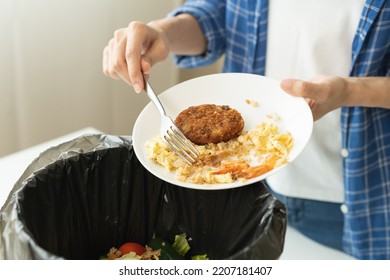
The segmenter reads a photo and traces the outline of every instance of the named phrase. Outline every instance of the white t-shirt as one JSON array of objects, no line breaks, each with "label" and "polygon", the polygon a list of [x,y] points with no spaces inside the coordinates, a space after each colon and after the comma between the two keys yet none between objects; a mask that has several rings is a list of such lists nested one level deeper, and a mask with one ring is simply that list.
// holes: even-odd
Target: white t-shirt
[{"label": "white t-shirt", "polygon": [[[352,43],[364,3],[364,0],[270,0],[269,5],[268,28],[266,64],[266,76],[280,80],[287,78],[295,78],[308,80],[320,74],[331,75],[348,76],[351,58]],[[274,191],[287,196],[335,202],[343,202],[344,197],[343,188],[341,145],[340,109],[329,113],[314,123],[313,134],[306,147],[299,157],[282,170],[268,178],[267,181]]]}]

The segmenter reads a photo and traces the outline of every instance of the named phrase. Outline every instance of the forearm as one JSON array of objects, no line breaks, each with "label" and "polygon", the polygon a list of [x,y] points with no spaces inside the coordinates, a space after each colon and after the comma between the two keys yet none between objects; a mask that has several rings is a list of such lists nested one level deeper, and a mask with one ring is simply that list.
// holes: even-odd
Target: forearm
[{"label": "forearm", "polygon": [[346,83],[346,87],[347,97],[345,100],[346,106],[352,106],[375,107],[386,108],[390,109],[390,77],[351,77],[345,79]]},{"label": "forearm", "polygon": [[154,21],[147,24],[151,26],[161,30],[165,33],[169,44],[170,51],[176,54],[187,55],[197,55],[201,54],[205,52],[207,43],[204,35],[198,23],[194,17],[188,14],[181,14],[177,16]]}]

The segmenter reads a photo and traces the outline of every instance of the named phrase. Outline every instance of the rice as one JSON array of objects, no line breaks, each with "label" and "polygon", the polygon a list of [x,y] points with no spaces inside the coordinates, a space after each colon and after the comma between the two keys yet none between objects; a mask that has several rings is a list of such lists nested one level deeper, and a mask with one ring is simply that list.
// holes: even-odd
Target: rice
[{"label": "rice", "polygon": [[288,156],[293,146],[294,141],[292,135],[288,132],[281,133],[276,123],[270,121],[261,123],[253,129],[247,132],[243,132],[240,136],[227,142],[221,142],[217,144],[198,145],[196,146],[200,153],[200,156],[196,163],[189,165],[178,156],[163,142],[159,136],[149,140],[146,144],[146,154],[152,161],[162,166],[175,174],[175,178],[180,181],[197,184],[210,184],[231,183],[237,181],[244,181],[261,175],[270,171],[275,168],[287,163]]}]

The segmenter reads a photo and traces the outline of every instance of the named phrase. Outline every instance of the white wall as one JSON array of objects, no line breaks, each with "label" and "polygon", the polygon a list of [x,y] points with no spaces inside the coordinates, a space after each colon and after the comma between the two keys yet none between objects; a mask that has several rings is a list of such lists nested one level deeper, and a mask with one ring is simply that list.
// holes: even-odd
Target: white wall
[{"label": "white wall", "polygon": [[[132,20],[141,20],[146,22],[153,19],[163,17],[181,1],[131,0],[0,0],[0,157],[18,150],[90,125],[109,134],[130,134],[136,117],[149,100],[145,94],[136,95],[124,82],[110,79],[102,75],[102,51],[112,36],[115,29],[125,26]],[[168,60],[153,69],[152,80],[155,90],[162,91],[177,83],[178,73],[172,61]]]}]

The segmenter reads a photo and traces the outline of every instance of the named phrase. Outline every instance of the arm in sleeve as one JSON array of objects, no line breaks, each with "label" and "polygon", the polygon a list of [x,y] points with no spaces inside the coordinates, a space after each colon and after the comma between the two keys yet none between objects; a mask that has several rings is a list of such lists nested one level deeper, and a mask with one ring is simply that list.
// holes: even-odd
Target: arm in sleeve
[{"label": "arm in sleeve", "polygon": [[205,54],[191,56],[187,55],[174,55],[174,60],[178,67],[183,68],[195,68],[210,65],[221,57],[225,50],[225,42],[226,38],[225,33],[225,13],[226,1],[218,0],[190,0],[170,13],[168,16],[175,16],[179,14],[186,13],[190,14],[197,20],[202,31],[203,32],[207,42],[207,48]]}]

